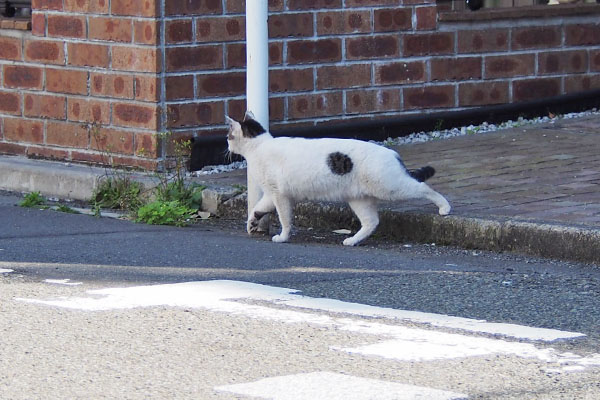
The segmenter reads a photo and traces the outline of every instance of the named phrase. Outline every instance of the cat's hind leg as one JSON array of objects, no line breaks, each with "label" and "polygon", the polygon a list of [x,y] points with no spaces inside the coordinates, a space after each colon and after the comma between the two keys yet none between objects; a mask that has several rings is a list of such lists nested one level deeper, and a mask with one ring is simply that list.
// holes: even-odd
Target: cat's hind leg
[{"label": "cat's hind leg", "polygon": [[376,201],[373,199],[358,199],[349,201],[349,205],[361,223],[361,228],[355,235],[344,240],[343,244],[347,246],[354,246],[361,242],[372,234],[378,225],[379,219]]},{"label": "cat's hind leg", "polygon": [[439,214],[443,216],[447,215],[451,212],[451,207],[449,203],[444,196],[432,189],[427,185],[421,182],[423,196],[434,203],[438,208]]},{"label": "cat's hind leg", "polygon": [[275,206],[270,196],[265,193],[262,197],[256,204],[250,213],[248,217],[247,224],[247,230],[248,234],[251,234],[257,232],[259,227],[259,222],[264,215],[272,212],[275,210]]},{"label": "cat's hind leg", "polygon": [[281,229],[281,233],[272,237],[272,241],[277,243],[286,242],[289,240],[290,235],[292,226],[293,214],[293,204],[292,200],[284,196],[279,195],[273,197],[273,202],[278,215],[282,230]]}]

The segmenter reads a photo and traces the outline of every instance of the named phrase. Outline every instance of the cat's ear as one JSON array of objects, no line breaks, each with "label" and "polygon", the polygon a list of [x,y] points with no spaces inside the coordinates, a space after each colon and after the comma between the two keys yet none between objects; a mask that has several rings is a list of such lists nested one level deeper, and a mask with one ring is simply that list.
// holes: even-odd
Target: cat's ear
[{"label": "cat's ear", "polygon": [[225,114],[225,119],[227,123],[230,127],[235,125],[236,121],[233,119],[226,115]]},{"label": "cat's ear", "polygon": [[256,120],[256,118],[252,112],[253,111],[247,110],[244,117],[243,121],[254,120]]}]

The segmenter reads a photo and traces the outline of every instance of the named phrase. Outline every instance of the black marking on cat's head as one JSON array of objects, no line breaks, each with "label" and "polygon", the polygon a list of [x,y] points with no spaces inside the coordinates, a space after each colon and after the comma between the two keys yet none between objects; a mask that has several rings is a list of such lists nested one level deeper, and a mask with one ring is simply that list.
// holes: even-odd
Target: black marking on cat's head
[{"label": "black marking on cat's head", "polygon": [[328,155],[327,164],[330,169],[334,174],[339,175],[343,175],[347,174],[351,172],[353,168],[353,163],[351,159],[348,155],[339,152],[335,152]]},{"label": "black marking on cat's head", "polygon": [[253,138],[258,136],[266,132],[262,125],[257,121],[249,117],[240,123],[242,131],[243,136],[249,138]]}]

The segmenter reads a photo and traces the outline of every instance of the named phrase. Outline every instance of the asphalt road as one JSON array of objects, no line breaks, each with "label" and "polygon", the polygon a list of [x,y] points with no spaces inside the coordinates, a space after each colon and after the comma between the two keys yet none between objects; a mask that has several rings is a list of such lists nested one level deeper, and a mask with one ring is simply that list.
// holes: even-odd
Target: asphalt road
[{"label": "asphalt road", "polygon": [[[256,398],[293,399],[343,396],[338,387],[354,387],[353,397],[364,391],[369,399],[415,398],[407,387],[386,387],[392,383],[440,390],[440,398],[530,399],[535,398],[600,398],[600,306],[600,270],[595,266],[427,245],[389,243],[371,239],[363,246],[351,249],[340,244],[344,237],[330,232],[300,230],[289,244],[274,244],[266,237],[248,237],[240,221],[208,220],[188,228],[157,227],[116,220],[17,207],[18,197],[5,193],[0,194],[0,270],[14,270],[0,274],[0,398],[195,398]],[[407,352],[392,356],[399,345],[380,353],[360,346],[399,335],[394,329],[416,329],[425,339],[432,332],[465,338],[467,343],[482,339],[494,341],[483,345],[486,351],[443,358],[427,356],[427,345],[409,358]],[[377,314],[387,309],[414,311],[578,333],[586,336],[549,342],[504,334],[494,335],[453,325],[439,325],[417,319]],[[69,299],[86,298],[92,303],[112,294],[88,291],[151,285],[166,289],[165,295],[151,293],[154,303],[114,306],[128,297],[125,293],[114,294],[113,305],[94,311],[68,306]],[[354,312],[328,308],[331,303],[315,300],[313,306],[292,306],[261,291],[290,287],[311,299],[332,299],[373,306]],[[204,282],[212,279],[269,285],[244,287],[244,296],[225,288],[187,287],[185,282]],[[223,291],[225,298],[208,298],[201,304],[186,299],[173,305],[167,300],[189,291],[202,299],[202,294]],[[525,351],[487,351],[497,344],[534,346]],[[302,386],[330,388],[331,393],[303,393]],[[265,390],[286,387],[288,397]],[[285,380],[259,383],[264,378]],[[393,397],[400,391],[409,397]],[[230,385],[255,383],[252,387]],[[43,303],[52,300],[66,303]]]}]

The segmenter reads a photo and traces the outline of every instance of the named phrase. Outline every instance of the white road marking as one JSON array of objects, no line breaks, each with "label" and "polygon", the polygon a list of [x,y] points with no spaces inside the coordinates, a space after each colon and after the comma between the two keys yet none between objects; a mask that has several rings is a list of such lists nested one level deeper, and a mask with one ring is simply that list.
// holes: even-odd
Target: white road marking
[{"label": "white road marking", "polygon": [[316,399],[343,400],[351,399],[356,400],[412,400],[416,399],[439,400],[450,400],[467,399],[467,395],[422,387],[328,372],[314,372],[294,375],[267,378],[254,382],[216,387],[217,391],[229,392],[234,394],[276,400],[312,400]]},{"label": "white road marking", "polygon": [[82,285],[82,282],[71,282],[70,279],[46,279],[45,281],[46,283],[55,284],[61,285],[72,286]]},{"label": "white road marking", "polygon": [[14,270],[10,269],[0,269],[0,274],[6,274],[14,272]]},{"label": "white road marking", "polygon": [[[401,361],[423,361],[495,354],[514,355],[560,365],[564,368],[600,366],[600,353],[584,357],[568,353],[559,353],[550,348],[542,349],[531,343],[522,343],[493,338],[479,337],[407,327],[352,318],[331,317],[314,311],[334,311],[362,317],[386,317],[399,320],[406,320],[482,333],[499,333],[527,340],[551,340],[585,336],[578,333],[508,324],[499,324],[448,316],[390,309],[326,299],[319,299],[295,295],[296,290],[235,281],[206,281],[173,284],[92,290],[87,292],[96,297],[83,297],[63,298],[57,300],[17,299],[24,302],[92,311],[134,308],[135,307],[166,306],[200,308],[250,317],[287,323],[307,323],[334,327],[344,330],[373,335],[382,338],[379,342],[351,348],[335,347],[336,350],[395,359]],[[248,299],[266,301],[267,305],[248,304],[235,300]],[[269,303],[302,308],[288,309],[269,307]]]}]

